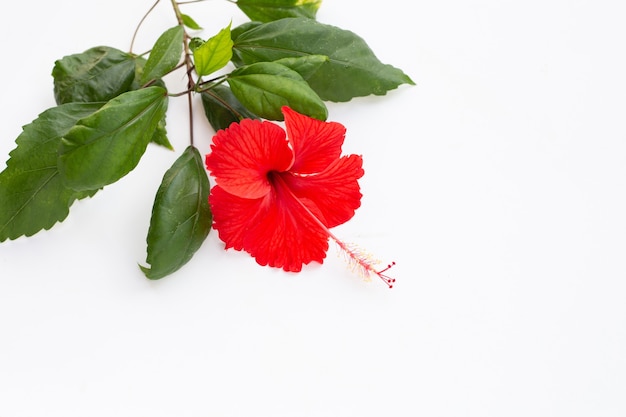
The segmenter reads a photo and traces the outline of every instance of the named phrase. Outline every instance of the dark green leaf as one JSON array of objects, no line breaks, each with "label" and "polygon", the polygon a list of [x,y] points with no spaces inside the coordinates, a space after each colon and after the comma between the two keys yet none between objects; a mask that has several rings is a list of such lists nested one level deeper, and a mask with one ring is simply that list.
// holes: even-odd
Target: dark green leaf
[{"label": "dark green leaf", "polygon": [[55,224],[64,220],[68,215],[70,205],[77,199],[95,194],[95,191],[77,192],[65,186],[57,168],[57,154],[61,139],[79,119],[86,117],[100,108],[105,103],[68,103],[44,111],[31,123],[25,126],[16,140],[17,146],[11,153],[6,169],[0,173],[0,241],[16,238],[20,236],[30,236],[44,229],[49,229]]},{"label": "dark green leaf", "polygon": [[274,62],[261,62],[238,68],[229,74],[228,81],[233,93],[242,104],[255,114],[263,118],[273,120],[283,120],[281,106],[288,106],[300,113],[325,121],[327,117],[327,109],[324,103],[299,74],[285,66]]},{"label": "dark green leaf", "polygon": [[[151,140],[152,143],[162,146],[170,150],[174,150],[174,149],[168,138],[167,134],[166,125],[166,115],[164,111],[164,116],[159,121],[156,128]],[[165,105],[167,111],[167,101]]]},{"label": "dark green leaf", "polygon": [[189,16],[185,14],[181,14],[182,20],[184,25],[193,30],[201,30],[202,28],[194,19]]},{"label": "dark green leaf", "polygon": [[61,140],[58,164],[59,170],[67,186],[77,190],[97,189],[118,180],[135,168],[165,113],[167,98],[166,92],[162,87],[154,86],[143,89],[127,92],[110,101],[100,109],[91,115],[78,121]]},{"label": "dark green leaf", "polygon": [[290,17],[300,17],[314,19],[323,0],[265,0],[261,1],[257,0],[237,0],[238,7],[253,21],[267,22]]},{"label": "dark green leaf", "polygon": [[215,131],[226,128],[234,122],[238,122],[245,118],[259,118],[245,108],[233,94],[229,87],[224,85],[217,85],[201,94],[202,103],[207,119]]},{"label": "dark green leaf", "polygon": [[234,52],[233,61],[239,65],[268,61],[275,61],[282,58],[312,55],[323,55],[329,57],[329,61],[323,64],[307,81],[323,100],[342,102],[348,101],[355,97],[371,95],[383,95],[402,84],[415,84],[412,80],[399,69],[380,62],[363,39],[352,32],[304,18],[288,18],[259,25],[243,32],[234,41]]},{"label": "dark green leaf", "polygon": [[[141,79],[143,76],[144,71],[147,60],[140,56],[135,56],[135,78],[128,91],[141,89],[144,85],[141,83]],[[167,89],[165,84],[162,79],[157,79],[150,85],[155,85]]]},{"label": "dark green leaf", "polygon": [[263,24],[261,23],[263,22],[253,21],[249,21],[251,22],[246,22],[236,27],[231,29],[231,39],[234,40],[238,38],[241,34],[256,27]]},{"label": "dark green leaf", "polygon": [[[159,123],[151,141],[156,144],[164,147],[170,150],[174,150],[167,136],[166,125],[166,115],[165,112],[162,119]],[[141,57],[136,57],[136,71],[135,80],[131,86],[131,90],[137,90],[142,88],[142,84],[137,81],[141,79],[146,61],[147,60]],[[162,79],[158,79],[152,84],[166,89],[166,86]],[[167,102],[165,104],[167,107]]]},{"label": "dark green leaf", "polygon": [[228,26],[200,45],[194,48],[193,53],[195,67],[196,73],[200,76],[208,75],[224,67],[230,60],[232,56],[232,49],[233,43],[231,37],[229,24]]},{"label": "dark green leaf", "polygon": [[179,25],[167,30],[158,38],[154,45],[146,62],[141,80],[142,84],[144,84],[151,80],[161,78],[175,68],[181,60],[183,49],[183,42],[184,30],[183,26]]},{"label": "dark green leaf", "polygon": [[98,102],[107,101],[128,90],[135,77],[135,62],[132,56],[117,49],[105,46],[99,46],[78,54],[70,55],[56,61],[52,71],[52,75],[54,79],[54,93],[57,104],[62,104],[72,102]]},{"label": "dark green leaf", "polygon": [[147,238],[147,262],[151,268],[140,266],[146,277],[150,279],[157,279],[162,278],[178,270],[189,261],[205,240],[211,228],[212,218],[208,202],[208,198],[210,187],[208,176],[201,156],[196,148],[189,146],[165,174],[155,197],[150,225]]}]

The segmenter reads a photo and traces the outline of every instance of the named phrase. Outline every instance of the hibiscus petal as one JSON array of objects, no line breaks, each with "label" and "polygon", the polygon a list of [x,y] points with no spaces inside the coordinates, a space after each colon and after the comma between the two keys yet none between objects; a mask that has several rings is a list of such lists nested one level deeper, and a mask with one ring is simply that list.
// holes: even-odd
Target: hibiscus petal
[{"label": "hibiscus petal", "polygon": [[358,155],[349,155],[336,160],[321,173],[313,175],[301,176],[284,173],[281,176],[289,189],[314,213],[318,216],[320,221],[329,229],[344,223],[354,216],[354,212],[360,205],[361,194],[359,185],[357,180],[363,176],[364,172],[362,168],[362,157]]},{"label": "hibiscus petal", "polygon": [[286,271],[297,272],[301,270],[303,265],[314,261],[322,263],[328,249],[328,233],[293,196],[283,185],[278,185],[271,193],[260,199],[244,199],[230,194],[218,186],[214,186],[209,199],[213,213],[214,227],[218,232],[220,239],[224,241],[227,248],[248,251],[260,265],[281,268]]},{"label": "hibiscus petal", "polygon": [[282,111],[284,115],[287,134],[295,155],[295,159],[291,171],[304,174],[321,172],[340,156],[346,130],[344,126],[335,122],[324,122],[296,112],[288,107],[283,107]]},{"label": "hibiscus petal", "polygon": [[220,185],[227,192],[243,198],[258,198],[268,193],[271,188],[267,178],[268,171],[285,171],[292,165],[294,156],[285,137],[285,131],[279,126],[271,122],[247,119],[243,119],[240,123],[232,123],[228,129],[218,131],[214,137],[211,147],[211,153],[207,155],[205,160],[207,168],[215,179],[215,183]]},{"label": "hibiscus petal", "polygon": [[328,249],[328,233],[302,204],[296,200],[291,192],[285,189],[284,184],[276,184],[274,189],[276,192],[265,198],[271,199],[266,206],[262,220],[256,223],[250,230],[244,240],[245,249],[254,257],[259,264],[282,268],[286,271],[299,272],[303,265],[314,261],[322,263]]},{"label": "hibiscus petal", "polygon": [[258,221],[257,219],[261,214],[264,198],[252,199],[241,198],[227,192],[219,185],[215,185],[211,190],[209,197],[209,202],[213,217],[213,228],[218,231],[219,238],[225,243],[225,249],[232,248],[239,250],[244,250],[244,240],[252,224]]}]

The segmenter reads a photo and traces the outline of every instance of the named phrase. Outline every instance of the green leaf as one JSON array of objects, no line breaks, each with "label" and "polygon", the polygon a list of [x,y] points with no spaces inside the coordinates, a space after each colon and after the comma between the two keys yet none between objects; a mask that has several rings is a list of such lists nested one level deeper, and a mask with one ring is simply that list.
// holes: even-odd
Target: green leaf
[{"label": "green leaf", "polygon": [[328,114],[325,104],[298,73],[281,64],[270,62],[261,62],[238,68],[229,74],[228,81],[233,93],[242,104],[255,114],[263,118],[273,120],[283,120],[281,106],[288,106],[300,113],[322,120],[326,120]]},{"label": "green leaf", "polygon": [[262,22],[254,21],[248,21],[250,22],[245,22],[242,24],[236,27],[231,29],[231,39],[234,40],[238,38],[241,34],[245,32],[263,24]]},{"label": "green leaf", "polygon": [[[174,150],[167,136],[166,125],[166,115],[164,112],[163,118],[159,122],[156,130],[151,142],[164,147],[170,150]],[[142,88],[142,84],[137,81],[141,79],[146,61],[147,60],[141,57],[136,57],[136,65],[135,80],[131,86],[131,90],[137,90]],[[162,79],[158,79],[152,84],[166,89],[166,86]],[[167,107],[167,102],[165,104]]]},{"label": "green leaf", "polygon": [[69,208],[75,200],[93,195],[97,191],[78,192],[65,186],[57,168],[57,154],[61,139],[79,119],[86,117],[100,108],[105,103],[68,103],[44,111],[31,123],[25,126],[16,140],[17,147],[12,151],[5,170],[0,173],[0,240],[15,239],[20,236],[30,236],[44,229],[48,230],[55,224],[64,220],[69,213]]},{"label": "green leaf", "polygon": [[230,31],[230,23],[228,26],[209,39],[205,42],[198,46],[193,51],[194,61],[196,73],[200,76],[208,75],[224,67],[230,60],[232,56],[232,48],[233,44]]},{"label": "green leaf", "polygon": [[56,61],[52,71],[54,82],[54,94],[57,105],[71,102],[96,102],[107,101],[129,90],[135,76],[135,62],[134,57],[117,49],[105,46],[97,46],[82,53],[70,55]]},{"label": "green leaf", "polygon": [[182,20],[184,25],[193,30],[201,30],[202,28],[194,19],[189,16],[185,14],[181,14]]},{"label": "green leaf", "polygon": [[161,78],[175,68],[181,60],[183,49],[183,42],[184,30],[183,26],[179,25],[166,30],[157,40],[152,49],[145,65],[143,74],[140,82],[144,84],[151,80]]},{"label": "green leaf", "polygon": [[152,137],[151,142],[157,145],[162,146],[169,150],[174,150],[173,146],[170,142],[167,135],[166,124],[166,116],[167,106],[168,102],[166,100],[165,104],[165,109],[164,116],[159,121]]},{"label": "green leaf", "polygon": [[250,64],[255,62],[274,61],[288,57],[297,57],[311,55],[323,55],[329,58],[307,81],[323,100],[338,102],[348,101],[355,97],[371,95],[383,95],[402,84],[415,84],[412,80],[399,69],[381,62],[374,54],[364,40],[352,32],[304,18],[289,18],[259,25],[241,33],[234,41],[234,52],[233,61],[238,65]]},{"label": "green leaf", "polygon": [[323,64],[329,61],[329,57],[322,55],[307,55],[309,56],[291,57],[279,59],[274,62],[284,65],[297,72],[306,80],[310,78]]},{"label": "green leaf", "polygon": [[206,42],[202,39],[198,37],[193,37],[189,40],[189,44],[188,45],[191,51],[192,52],[193,52],[199,47]]},{"label": "green leaf", "polygon": [[210,187],[208,176],[201,156],[196,148],[189,146],[165,174],[155,197],[150,225],[147,237],[147,262],[151,268],[139,266],[149,280],[162,278],[176,271],[186,264],[201,246],[210,231],[212,218],[208,202],[208,198]]},{"label": "green leaf", "polygon": [[323,0],[265,0],[261,1],[257,0],[237,0],[237,6],[253,21],[267,22],[290,17],[300,17],[314,19]]},{"label": "green leaf", "polygon": [[234,95],[229,87],[224,85],[216,85],[209,90],[202,92],[201,97],[205,114],[209,122],[215,131],[226,128],[234,122],[238,122],[245,118],[258,118],[257,116],[244,107]]},{"label": "green leaf", "polygon": [[[135,56],[135,78],[128,91],[141,89],[145,85],[141,81],[144,71],[147,60],[140,56]],[[166,85],[162,79],[157,79],[150,85],[155,85],[167,89]]]},{"label": "green leaf", "polygon": [[167,100],[166,91],[157,85],[143,89],[127,92],[110,101],[93,114],[78,121],[61,140],[58,163],[59,170],[67,186],[77,190],[97,189],[117,181],[135,168],[165,113]]}]

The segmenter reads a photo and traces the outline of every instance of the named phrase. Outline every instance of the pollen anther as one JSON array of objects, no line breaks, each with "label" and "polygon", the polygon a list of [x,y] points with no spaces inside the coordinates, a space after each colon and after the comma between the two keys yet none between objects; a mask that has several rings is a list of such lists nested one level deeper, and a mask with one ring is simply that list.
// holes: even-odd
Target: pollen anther
[{"label": "pollen anther", "polygon": [[357,245],[350,243],[345,243],[336,238],[331,232],[329,235],[336,243],[352,271],[363,277],[363,280],[370,281],[373,274],[381,279],[389,288],[393,288],[393,284],[395,283],[395,279],[383,274],[396,264],[394,262],[390,263],[384,268],[378,271],[374,268],[381,262],[370,254],[364,251]]}]

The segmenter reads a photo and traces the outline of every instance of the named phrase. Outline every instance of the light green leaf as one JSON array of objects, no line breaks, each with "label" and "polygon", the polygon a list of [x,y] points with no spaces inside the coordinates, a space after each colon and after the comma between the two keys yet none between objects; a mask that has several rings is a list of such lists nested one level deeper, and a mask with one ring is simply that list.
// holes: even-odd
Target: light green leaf
[{"label": "light green leaf", "polygon": [[210,231],[212,218],[208,202],[210,187],[208,176],[201,156],[196,148],[189,146],[165,174],[155,197],[150,225],[147,238],[147,262],[151,268],[140,266],[146,277],[150,279],[160,279],[176,271],[186,264],[200,247]]},{"label": "light green leaf", "polygon": [[232,49],[233,43],[231,37],[229,24],[228,26],[206,41],[193,49],[194,62],[196,73],[200,76],[208,75],[224,67],[230,60],[232,56]]},{"label": "light green leaf", "polygon": [[151,80],[161,78],[175,68],[181,60],[183,49],[183,44],[184,30],[183,26],[179,25],[166,30],[157,40],[151,51],[144,68],[141,83],[144,84]]},{"label": "light green leaf", "polygon": [[298,73],[281,64],[270,62],[261,62],[238,68],[229,74],[228,81],[233,93],[242,104],[252,112],[262,118],[273,120],[283,120],[283,115],[280,109],[284,106],[288,106],[298,112],[320,120],[326,120],[328,114],[325,104]]},{"label": "light green leaf", "polygon": [[117,181],[136,167],[148,144],[154,135],[159,123],[165,114],[167,99],[166,91],[162,87],[154,86],[143,89],[127,92],[110,101],[95,113],[78,121],[62,139],[59,153],[58,168],[67,186],[77,190],[97,189]]},{"label": "light green leaf", "polygon": [[268,22],[284,18],[297,17],[301,17],[315,19],[318,10],[323,0],[265,0],[261,1],[257,0],[237,0],[237,6],[253,21]]},{"label": "light green leaf", "polygon": [[283,58],[313,55],[323,55],[329,58],[307,81],[323,100],[338,102],[348,101],[355,97],[371,95],[383,95],[402,84],[415,84],[412,80],[399,69],[381,62],[374,54],[364,40],[352,32],[304,18],[287,18],[251,27],[248,31],[232,30],[240,34],[234,40],[233,53],[233,62],[239,65],[268,61],[275,61]]},{"label": "light green leaf", "polygon": [[71,102],[96,102],[107,101],[129,90],[135,76],[135,62],[134,57],[117,49],[105,46],[97,46],[82,53],[70,55],[56,61],[52,71],[54,83],[54,94],[57,105]]},{"label": "light green leaf", "polygon": [[71,204],[77,199],[95,194],[95,189],[84,192],[78,192],[65,186],[57,168],[57,154],[61,139],[78,120],[88,116],[100,108],[105,103],[68,103],[44,111],[31,123],[25,126],[16,140],[17,147],[12,151],[5,170],[0,173],[0,241],[25,236],[30,236],[44,229],[47,230],[67,217]]}]

